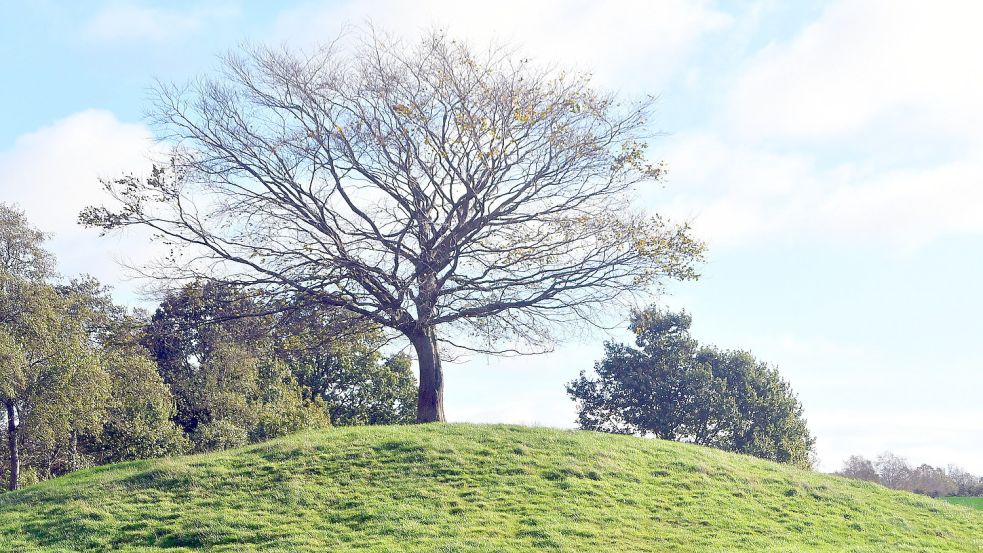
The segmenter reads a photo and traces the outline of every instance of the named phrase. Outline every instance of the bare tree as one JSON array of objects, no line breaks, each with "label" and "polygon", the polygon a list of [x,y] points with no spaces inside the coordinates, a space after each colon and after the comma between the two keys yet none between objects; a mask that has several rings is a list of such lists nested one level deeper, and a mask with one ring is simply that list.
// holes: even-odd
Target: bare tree
[{"label": "bare tree", "polygon": [[87,208],[80,217],[84,223],[108,229],[137,225],[148,227],[175,249],[152,270],[169,278],[209,277],[299,295],[313,303],[343,308],[404,335],[416,351],[420,374],[417,420],[421,422],[444,420],[441,346],[500,353],[549,349],[555,328],[579,322],[597,322],[602,309],[650,290],[666,278],[691,279],[703,246],[689,237],[686,229],[634,210],[629,203],[634,184],[658,181],[664,170],[644,160],[651,98],[629,106],[592,88],[589,77],[535,66],[504,47],[479,51],[434,32],[412,45],[370,31],[352,48],[335,44],[308,54],[258,47],[225,56],[222,73],[184,86],[158,85],[153,116],[163,141],[173,146],[173,159],[144,179],[128,176],[106,184],[120,206]]},{"label": "bare tree", "polygon": [[891,452],[884,452],[878,456],[874,464],[877,470],[879,477],[879,482],[885,486],[894,489],[912,491],[911,478],[913,470],[906,458],[897,455]]},{"label": "bare tree", "polygon": [[873,482],[879,482],[879,476],[874,466],[873,462],[859,455],[852,455],[845,460],[842,469],[836,474],[849,478]]}]

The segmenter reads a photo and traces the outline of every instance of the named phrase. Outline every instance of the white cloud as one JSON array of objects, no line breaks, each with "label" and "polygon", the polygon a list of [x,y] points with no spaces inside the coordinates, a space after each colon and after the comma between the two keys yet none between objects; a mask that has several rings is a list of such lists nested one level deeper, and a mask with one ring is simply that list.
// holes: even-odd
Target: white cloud
[{"label": "white cloud", "polygon": [[276,24],[274,39],[297,44],[320,42],[334,38],[344,25],[357,25],[370,21],[381,28],[412,37],[419,33],[436,27],[445,29],[455,37],[463,37],[479,46],[493,39],[517,45],[525,52],[546,63],[559,62],[573,69],[594,71],[601,82],[610,86],[623,86],[627,83],[644,86],[657,84],[682,61],[699,38],[708,33],[730,27],[731,17],[710,7],[706,2],[631,0],[616,3],[550,0],[537,1],[509,0],[481,4],[451,0],[424,0],[413,2],[400,2],[393,0],[371,0],[358,2],[310,3],[282,14]]},{"label": "white cloud", "polygon": [[107,197],[98,179],[110,178],[129,172],[140,174],[149,168],[153,145],[150,132],[144,125],[121,123],[109,111],[89,110],[71,115],[37,131],[20,136],[9,150],[0,152],[0,192],[4,202],[17,204],[24,210],[29,220],[40,229],[53,234],[49,247],[58,256],[60,272],[71,277],[84,272],[94,275],[104,282],[118,284],[125,275],[117,261],[134,257],[145,260],[150,251],[146,235],[136,232],[119,237],[100,238],[97,231],[80,227],[76,222],[79,213],[85,206],[103,203]]},{"label": "white cloud", "polygon": [[827,138],[857,132],[871,126],[888,126],[929,134],[934,131],[967,133],[981,139],[983,79],[983,59],[978,54],[983,46],[983,36],[978,31],[978,22],[983,16],[983,3],[963,1],[930,2],[871,0],[841,0],[830,5],[819,19],[805,28],[788,43],[772,44],[753,57],[736,85],[729,107],[731,120],[741,136],[756,138]]},{"label": "white cloud", "polygon": [[819,165],[809,154],[777,153],[763,147],[730,144],[712,133],[692,133],[672,138],[663,154],[670,162],[670,191],[672,198],[665,210],[678,218],[693,219],[696,232],[709,242],[712,249],[743,247],[768,241],[814,241],[866,245],[885,245],[907,252],[946,236],[983,233],[983,164],[976,155],[923,168],[869,169],[860,162],[845,162],[832,168]]},{"label": "white cloud", "polygon": [[207,4],[185,11],[142,6],[125,2],[110,2],[100,11],[83,23],[82,32],[85,37],[91,40],[111,42],[122,41],[166,41],[191,32],[202,31],[211,21],[235,15],[239,12],[230,5],[218,2]]}]

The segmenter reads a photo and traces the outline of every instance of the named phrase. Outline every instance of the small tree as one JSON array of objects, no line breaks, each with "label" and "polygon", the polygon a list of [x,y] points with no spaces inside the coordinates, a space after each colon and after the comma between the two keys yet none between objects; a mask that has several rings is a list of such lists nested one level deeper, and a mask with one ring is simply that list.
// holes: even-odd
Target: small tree
[{"label": "small tree", "polygon": [[418,422],[444,420],[441,347],[452,346],[495,353],[551,347],[551,329],[581,321],[597,322],[599,312],[668,278],[694,278],[693,264],[703,248],[686,231],[633,210],[628,202],[634,184],[659,181],[663,169],[644,160],[651,99],[627,106],[592,88],[589,77],[538,68],[501,47],[479,52],[437,33],[411,45],[370,34],[350,56],[334,45],[304,56],[262,47],[226,57],[223,73],[182,87],[158,86],[154,118],[164,142],[174,146],[172,162],[155,168],[148,179],[126,176],[106,185],[121,207],[85,209],[80,220],[107,230],[131,226],[148,227],[175,249],[153,271],[168,278],[214,278],[301,296],[309,303],[345,309],[404,336],[413,345],[419,365]]},{"label": "small tree", "polygon": [[[90,346],[98,352],[100,365],[110,379],[110,392],[106,403],[101,427],[90,433],[79,436],[82,451],[90,463],[99,464],[136,459],[157,457],[184,452],[189,446],[181,430],[172,420],[175,413],[174,398],[145,347],[140,343],[145,322],[144,313],[133,313],[112,301],[110,289],[91,277],[84,277],[58,287],[60,294],[70,301],[70,316],[83,324],[89,337]],[[74,464],[67,469],[73,470],[79,467]]]},{"label": "small tree", "polygon": [[873,482],[879,482],[879,476],[873,464],[870,460],[858,455],[852,455],[845,460],[842,469],[836,474],[849,478]]},{"label": "small tree", "polygon": [[879,478],[880,483],[887,487],[900,490],[913,491],[911,479],[913,470],[907,459],[891,452],[884,452],[877,457],[875,464]]},{"label": "small tree", "polygon": [[723,351],[701,346],[689,336],[690,317],[684,313],[667,313],[651,308],[634,314],[631,328],[636,334],[636,348],[622,344],[606,343],[604,359],[595,365],[596,378],[582,372],[579,378],[568,385],[567,391],[578,404],[578,422],[583,429],[654,436],[661,438],[695,443],[802,466],[809,466],[814,443],[802,414],[802,408],[789,386],[776,371],[744,352]]}]

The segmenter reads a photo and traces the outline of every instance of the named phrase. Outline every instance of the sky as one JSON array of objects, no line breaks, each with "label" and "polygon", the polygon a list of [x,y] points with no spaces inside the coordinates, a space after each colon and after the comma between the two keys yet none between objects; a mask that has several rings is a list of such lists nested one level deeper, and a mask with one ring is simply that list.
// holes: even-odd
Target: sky
[{"label": "sky", "polygon": [[[983,102],[983,34],[976,32],[983,5],[977,2],[833,1],[829,2],[628,0],[604,2],[545,0],[465,2],[459,0],[280,2],[213,1],[141,2],[120,0],[69,2],[0,0],[4,15],[0,23],[0,201],[18,203],[35,225],[54,234],[50,243],[64,275],[88,273],[114,285],[119,300],[138,304],[137,281],[120,264],[148,261],[154,251],[140,232],[105,238],[74,223],[80,209],[103,200],[99,179],[147,169],[155,147],[143,115],[154,79],[181,82],[216,69],[217,56],[246,42],[309,48],[365,22],[410,38],[437,27],[477,45],[493,40],[514,44],[534,59],[593,73],[597,85],[629,98],[651,93],[658,98],[652,156],[669,164],[667,182],[639,190],[637,202],[648,211],[690,223],[709,247],[699,281],[670,284],[658,303],[692,314],[694,338],[724,348],[743,349],[778,367],[802,400],[823,470],[835,470],[850,453],[873,457],[888,449],[917,463],[956,464],[983,474],[983,363],[978,350],[983,334]],[[446,367],[446,407],[449,420],[573,426],[576,413],[564,385],[601,357],[603,340],[630,340],[626,332],[612,331],[560,345],[552,354],[509,359],[474,357]]]}]

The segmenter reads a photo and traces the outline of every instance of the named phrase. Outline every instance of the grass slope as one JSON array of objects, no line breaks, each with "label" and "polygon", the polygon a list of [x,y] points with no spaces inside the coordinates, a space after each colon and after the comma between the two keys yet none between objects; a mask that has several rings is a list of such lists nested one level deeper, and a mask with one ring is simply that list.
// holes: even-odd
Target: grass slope
[{"label": "grass slope", "polygon": [[484,425],[428,425],[422,426],[342,428],[303,433],[256,446],[215,454],[129,463],[87,470],[0,497],[0,551],[294,551],[611,551],[788,552],[983,551],[983,513],[871,484],[802,471],[756,459],[683,444],[585,432]]}]

